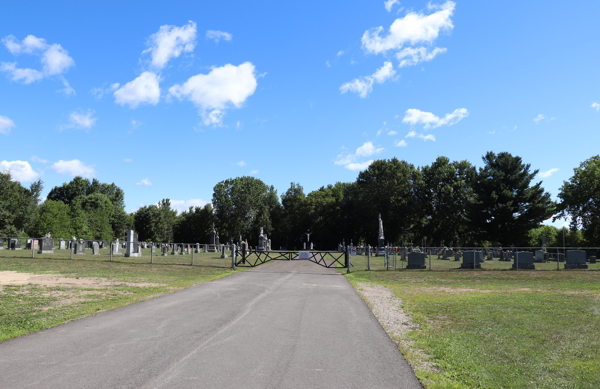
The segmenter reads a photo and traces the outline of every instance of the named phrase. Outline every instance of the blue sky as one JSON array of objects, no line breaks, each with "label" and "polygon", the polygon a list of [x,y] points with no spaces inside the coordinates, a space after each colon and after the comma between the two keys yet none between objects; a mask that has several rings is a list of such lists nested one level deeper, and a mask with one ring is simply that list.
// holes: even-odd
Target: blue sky
[{"label": "blue sky", "polygon": [[543,185],[554,197],[575,166],[598,152],[600,113],[600,83],[597,16],[600,12],[600,1],[556,2],[407,1],[366,1],[240,2],[222,1],[183,1],[168,5],[156,2],[5,2],[0,8],[0,164],[24,184],[40,176],[48,190],[78,175],[115,183],[125,190],[127,211],[170,197],[180,209],[210,201],[215,183],[234,176],[254,175],[283,193],[291,182],[299,182],[307,192],[337,181],[350,182],[374,159],[398,157],[419,166],[432,163],[438,155],[479,165],[486,151],[507,151],[522,157],[543,175]]}]

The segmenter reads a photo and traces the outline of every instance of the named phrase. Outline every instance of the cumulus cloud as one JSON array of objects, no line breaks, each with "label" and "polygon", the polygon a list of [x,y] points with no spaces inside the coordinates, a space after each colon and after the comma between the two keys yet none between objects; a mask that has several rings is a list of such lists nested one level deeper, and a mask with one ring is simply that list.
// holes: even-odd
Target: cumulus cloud
[{"label": "cumulus cloud", "polygon": [[422,134],[419,134],[415,131],[409,131],[409,133],[404,137],[407,138],[419,138],[424,140],[425,141],[431,140],[432,141],[436,141],[436,137],[434,135],[430,134],[426,135]]},{"label": "cumulus cloud", "polygon": [[439,6],[430,6],[430,9],[435,9],[436,11],[427,15],[420,13],[410,12],[403,17],[395,20],[390,27],[387,35],[382,36],[383,28],[382,26],[366,31],[362,37],[362,45],[365,50],[370,53],[377,54],[385,53],[390,50],[397,50],[402,48],[406,44],[430,44],[437,39],[441,31],[448,31],[454,28],[451,18],[454,12],[456,4],[452,1],[448,1]]},{"label": "cumulus cloud", "polygon": [[396,57],[399,61],[399,67],[403,67],[417,65],[418,63],[430,61],[434,59],[438,54],[444,53],[448,50],[445,48],[434,48],[433,50],[429,50],[425,47],[411,48],[413,47],[407,47],[396,53]]},{"label": "cumulus cloud", "polygon": [[342,94],[349,92],[357,93],[362,98],[366,98],[373,88],[374,83],[382,84],[387,80],[393,77],[396,73],[390,61],[386,61],[383,66],[370,76],[363,77],[362,79],[355,79],[342,85],[339,90]]},{"label": "cumulus cloud", "polygon": [[147,71],[142,73],[139,77],[131,81],[114,91],[115,102],[123,106],[126,105],[133,109],[137,108],[141,104],[146,104],[157,105],[160,99],[160,93],[159,78],[157,74]]},{"label": "cumulus cloud", "polygon": [[459,108],[441,118],[430,112],[425,112],[418,109],[408,109],[405,113],[403,120],[403,123],[414,125],[422,123],[425,129],[431,128],[435,128],[446,125],[450,126],[455,124],[467,117],[470,114],[466,108]]},{"label": "cumulus cloud", "polygon": [[374,160],[362,161],[363,162],[357,161],[363,157],[369,157],[381,153],[385,149],[376,147],[372,142],[365,142],[364,144],[356,149],[355,153],[345,153],[338,155],[334,163],[336,165],[340,165],[345,167],[345,168],[353,171],[358,170],[363,170],[369,166]]},{"label": "cumulus cloud", "polygon": [[251,170],[250,173],[250,175],[257,175],[259,172],[259,170]]},{"label": "cumulus cloud", "polygon": [[597,111],[600,111],[600,103],[595,102],[591,104],[591,107]]},{"label": "cumulus cloud", "polygon": [[396,131],[392,130],[387,133],[387,134],[391,136],[396,135],[397,133]]},{"label": "cumulus cloud", "polygon": [[153,185],[151,181],[149,179],[145,178],[140,181],[141,182],[136,183],[136,186],[151,186]]},{"label": "cumulus cloud", "polygon": [[545,119],[545,115],[543,114],[539,114],[532,120],[537,123],[538,123],[543,120]]},{"label": "cumulus cloud", "polygon": [[255,91],[257,87],[257,79],[254,65],[248,61],[237,66],[229,64],[219,67],[215,67],[207,74],[200,74],[190,77],[184,84],[177,84],[169,88],[169,95],[181,100],[186,99],[197,105],[205,125],[221,125],[226,109],[231,108],[240,108],[244,103]]},{"label": "cumulus cloud", "polygon": [[96,124],[97,118],[93,117],[95,111],[91,110],[88,110],[87,113],[79,112],[75,111],[70,114],[69,119],[69,123],[60,127],[61,130],[68,129],[79,129],[88,130]]},{"label": "cumulus cloud", "polygon": [[77,94],[76,93],[75,89],[71,87],[69,83],[64,76],[59,76],[59,78],[63,84],[64,88],[62,89],[57,90],[57,92],[63,93],[65,96],[69,96]]},{"label": "cumulus cloud", "polygon": [[190,199],[188,200],[171,200],[171,208],[179,212],[188,211],[189,207],[203,207],[207,204],[209,204],[209,202],[202,199]]},{"label": "cumulus cloud", "polygon": [[96,99],[100,99],[106,94],[110,94],[119,89],[120,85],[120,83],[114,83],[106,87],[106,83],[104,86],[100,87],[96,87],[91,89],[90,92]]},{"label": "cumulus cloud", "polygon": [[207,30],[206,33],[206,38],[212,40],[218,44],[221,39],[225,41],[231,41],[232,39],[232,35],[231,33],[215,30]]},{"label": "cumulus cloud", "polygon": [[180,27],[169,25],[164,25],[160,27],[158,32],[150,36],[148,40],[148,48],[141,53],[151,53],[151,63],[152,67],[158,70],[163,69],[172,58],[178,58],[182,53],[194,51],[196,43],[196,22],[189,21],[186,25]]},{"label": "cumulus cloud", "polygon": [[39,178],[40,175],[32,169],[31,165],[26,161],[22,161],[18,160],[14,161],[8,161],[4,160],[0,162],[0,171],[6,172],[10,172],[12,177],[12,181],[25,182],[31,182]]},{"label": "cumulus cloud", "polygon": [[236,165],[242,167],[246,166],[246,162],[244,161],[240,161],[236,163]]},{"label": "cumulus cloud", "polygon": [[[69,56],[68,51],[63,48],[60,44],[48,44],[45,39],[29,35],[19,42],[14,35],[9,35],[1,40],[5,47],[14,55],[23,54],[31,54],[39,57],[42,64],[42,70],[27,68],[19,68],[16,62],[4,62],[0,63],[0,71],[8,73],[13,81],[29,84],[41,80],[46,77],[60,75],[68,71],[69,68],[75,65],[73,58]],[[72,89],[70,86],[66,90],[70,94]]]},{"label": "cumulus cloud", "polygon": [[339,50],[336,54],[337,57],[340,57],[345,54],[344,50]]},{"label": "cumulus cloud", "polygon": [[15,126],[16,128],[14,121],[9,118],[5,116],[0,115],[0,134],[8,135]]},{"label": "cumulus cloud", "polygon": [[405,147],[409,144],[404,140],[400,140],[398,141],[397,141],[393,144],[397,147]]},{"label": "cumulus cloud", "polygon": [[557,168],[553,168],[543,172],[539,173],[539,175],[541,178],[545,178],[549,177],[555,173],[559,171],[559,169]]},{"label": "cumulus cloud", "polygon": [[125,157],[124,162],[129,163],[130,163],[134,160],[130,158],[126,158]]},{"label": "cumulus cloud", "polygon": [[95,178],[96,174],[95,169],[91,166],[86,165],[78,159],[68,161],[60,160],[51,165],[51,169],[53,169],[56,173],[61,174],[69,175],[72,177],[81,176],[81,177],[90,179]]},{"label": "cumulus cloud", "polygon": [[400,4],[399,0],[387,0],[384,2],[384,6],[387,12],[391,12],[393,8],[394,5],[398,5]]}]

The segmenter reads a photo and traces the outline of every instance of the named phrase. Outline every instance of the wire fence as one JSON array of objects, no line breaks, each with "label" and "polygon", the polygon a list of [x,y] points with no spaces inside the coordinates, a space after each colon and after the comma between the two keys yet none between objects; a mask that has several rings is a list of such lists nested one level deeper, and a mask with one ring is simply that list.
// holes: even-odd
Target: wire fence
[{"label": "wire fence", "polygon": [[149,242],[85,240],[81,239],[73,240],[51,238],[7,237],[0,237],[0,257],[24,258],[61,259],[116,262],[121,263],[146,263],[155,264],[215,266],[227,268],[231,267],[230,253],[232,249],[231,245],[217,245],[194,243],[165,243]]}]

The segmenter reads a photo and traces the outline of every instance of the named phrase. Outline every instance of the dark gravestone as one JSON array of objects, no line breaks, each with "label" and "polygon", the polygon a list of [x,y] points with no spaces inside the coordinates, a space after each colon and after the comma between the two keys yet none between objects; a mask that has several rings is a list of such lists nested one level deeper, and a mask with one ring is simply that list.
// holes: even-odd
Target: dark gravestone
[{"label": "dark gravestone", "polygon": [[2,238],[0,238],[0,250],[3,250],[4,248],[4,239]]},{"label": "dark gravestone", "polygon": [[408,255],[408,263],[406,268],[409,269],[426,269],[425,260],[425,254],[423,253],[419,253],[413,252],[409,254]]},{"label": "dark gravestone", "polygon": [[512,266],[512,269],[530,269],[535,270],[535,267],[533,253],[529,252],[517,252],[516,255],[515,260]]},{"label": "dark gravestone", "polygon": [[449,260],[453,255],[453,251],[449,249],[444,249],[443,251],[443,255],[442,259],[445,260]]},{"label": "dark gravestone", "polygon": [[483,251],[465,251],[463,255],[463,261],[461,265],[461,269],[480,269],[483,261]]},{"label": "dark gravestone", "polygon": [[534,262],[537,263],[545,263],[546,261],[545,256],[546,258],[546,253],[540,250],[536,250],[538,251],[535,251],[535,255]]},{"label": "dark gravestone", "polygon": [[21,244],[20,239],[12,238],[9,241],[9,249],[12,250],[21,250]]},{"label": "dark gravestone", "polygon": [[568,250],[567,255],[566,262],[564,266],[565,269],[587,269],[588,267],[586,259],[586,252],[582,250]]},{"label": "dark gravestone", "polygon": [[590,256],[589,258],[589,262],[590,264],[594,264],[597,263],[597,259],[596,256]]},{"label": "dark gravestone", "polygon": [[43,238],[41,239],[40,240],[39,249],[39,253],[42,254],[49,253],[53,253],[53,240],[50,238]]},{"label": "dark gravestone", "polygon": [[168,256],[168,247],[165,245],[161,247],[161,256]]}]

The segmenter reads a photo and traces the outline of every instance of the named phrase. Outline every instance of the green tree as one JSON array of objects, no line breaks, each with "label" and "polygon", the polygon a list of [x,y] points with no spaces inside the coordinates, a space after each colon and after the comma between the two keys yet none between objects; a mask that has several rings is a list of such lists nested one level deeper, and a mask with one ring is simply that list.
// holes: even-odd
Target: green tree
[{"label": "green tree", "polygon": [[310,228],[310,218],[308,206],[303,188],[300,184],[292,182],[287,191],[280,196],[282,208],[281,221],[278,225],[281,243],[290,248],[302,248],[306,238],[305,234]]},{"label": "green tree", "polygon": [[174,228],[174,238],[176,242],[195,243],[208,243],[210,231],[212,230],[213,217],[211,204],[208,204],[203,207],[191,207],[186,211],[182,212],[177,218]]},{"label": "green tree", "polygon": [[92,240],[113,240],[113,236],[112,227],[110,223],[113,206],[107,195],[100,193],[94,193],[89,195],[77,197],[71,207],[72,221],[72,225],[77,237]]},{"label": "green tree", "polygon": [[276,192],[273,186],[269,186],[259,179],[253,177],[245,176],[219,182],[214,188],[212,201],[217,226],[221,243],[231,239],[238,240],[240,235],[244,238],[248,238],[252,245],[256,244],[260,227],[264,227],[264,232],[270,235],[273,229],[271,220],[271,216],[278,203]]},{"label": "green tree", "polygon": [[344,235],[344,215],[342,211],[345,190],[349,184],[345,184],[339,182],[334,185],[330,184],[308,194],[306,200],[309,210],[308,214],[310,227],[313,233],[311,239],[319,249],[336,249]]},{"label": "green tree", "polygon": [[159,208],[155,205],[151,205],[140,208],[134,213],[134,229],[138,234],[138,240],[143,241],[161,242],[164,240],[161,239],[163,231],[162,220],[162,216]]},{"label": "green tree", "polygon": [[70,206],[75,200],[78,197],[87,195],[89,190],[90,184],[89,180],[78,176],[68,183],[64,183],[61,187],[53,187],[47,195],[47,199],[55,201],[60,201]]},{"label": "green tree", "polygon": [[451,244],[456,245],[458,239],[463,243],[467,243],[471,238],[468,212],[474,199],[474,195],[472,185],[476,176],[476,170],[468,161],[452,162],[446,157],[439,157],[431,165],[422,168],[422,178],[419,193],[423,206],[422,211],[427,217],[423,232],[432,245],[442,246]]},{"label": "green tree", "polygon": [[546,240],[546,247],[553,247],[562,246],[562,236],[560,236],[560,244],[558,238],[557,240],[559,230],[555,226],[544,225],[533,229],[529,231],[528,236],[529,240],[528,242],[529,246],[535,247],[542,246],[542,238],[545,234]]},{"label": "green tree", "polygon": [[549,219],[554,214],[554,204],[550,198],[550,194],[543,190],[541,181],[532,185],[533,181],[539,170],[530,171],[530,164],[524,164],[521,158],[506,152],[498,153],[488,152],[483,158],[485,166],[479,170],[474,186],[474,190],[477,198],[471,209],[472,228],[478,233],[479,241],[490,241],[494,245],[498,243],[504,246],[527,244],[529,230],[538,227],[542,221]]},{"label": "green tree", "polygon": [[37,209],[41,192],[43,188],[43,184],[41,180],[36,181],[32,183],[29,189],[22,186],[19,182],[13,181],[10,172],[0,173],[0,235],[5,236],[21,236],[34,234],[34,228],[37,223],[38,211]]},{"label": "green tree", "polygon": [[164,242],[173,242],[174,237],[173,233],[177,215],[177,211],[171,208],[171,204],[170,199],[162,199],[158,204],[158,208],[160,216],[157,228],[158,237],[157,241]]},{"label": "green tree", "polygon": [[70,210],[68,206],[60,201],[46,200],[39,208],[39,222],[37,223],[34,235],[38,237],[51,233],[53,238],[71,239],[73,232],[71,226]]},{"label": "green tree", "polygon": [[557,207],[558,213],[554,219],[571,217],[570,221],[571,229],[583,228],[583,234],[589,245],[600,245],[600,154],[585,160],[579,167],[574,169],[574,174],[569,180],[564,182],[558,194],[560,201]]}]

